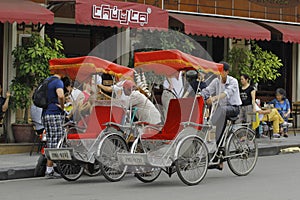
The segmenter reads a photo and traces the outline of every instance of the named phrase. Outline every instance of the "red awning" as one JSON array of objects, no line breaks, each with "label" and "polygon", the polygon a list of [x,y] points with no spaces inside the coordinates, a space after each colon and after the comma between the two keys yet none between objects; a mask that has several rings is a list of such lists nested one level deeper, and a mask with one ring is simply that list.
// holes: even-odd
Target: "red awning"
[{"label": "red awning", "polygon": [[300,43],[300,26],[294,25],[280,24],[264,22],[259,22],[266,25],[272,27],[278,31],[282,33],[282,41],[285,42],[291,42]]},{"label": "red awning", "polygon": [[100,26],[121,27],[142,28],[159,28],[168,29],[168,13],[160,8],[148,5],[135,3],[125,2],[112,1],[108,0],[76,0],[75,16],[75,20],[77,24],[91,25]]},{"label": "red awning", "polygon": [[54,14],[50,11],[38,4],[28,0],[1,0],[0,3],[0,22],[5,23],[5,22],[14,23],[14,22],[21,23],[25,22],[26,23],[30,23],[37,24],[39,23],[44,24],[48,23],[49,24],[53,24],[54,20]]},{"label": "red awning", "polygon": [[234,38],[241,39],[262,40],[271,40],[271,35],[270,31],[258,25],[248,21],[244,20],[221,18],[190,15],[176,14],[170,14],[169,15],[184,24],[184,32],[188,34],[202,35],[206,35],[212,37],[217,37]]}]

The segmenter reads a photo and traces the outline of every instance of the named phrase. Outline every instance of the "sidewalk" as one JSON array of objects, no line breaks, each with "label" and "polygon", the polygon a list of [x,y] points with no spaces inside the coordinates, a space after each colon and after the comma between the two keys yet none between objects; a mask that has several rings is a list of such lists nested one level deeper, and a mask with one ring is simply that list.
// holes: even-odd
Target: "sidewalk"
[{"label": "sidewalk", "polygon": [[[28,178],[33,177],[35,166],[40,155],[34,152],[31,157],[28,152],[25,154],[12,154],[0,155],[0,180],[7,180],[21,178]],[[257,139],[259,150],[259,156],[266,156],[277,155],[281,153],[299,152],[300,142],[300,132],[295,136],[290,133],[288,138],[282,138],[274,139],[270,140],[269,138]]]}]

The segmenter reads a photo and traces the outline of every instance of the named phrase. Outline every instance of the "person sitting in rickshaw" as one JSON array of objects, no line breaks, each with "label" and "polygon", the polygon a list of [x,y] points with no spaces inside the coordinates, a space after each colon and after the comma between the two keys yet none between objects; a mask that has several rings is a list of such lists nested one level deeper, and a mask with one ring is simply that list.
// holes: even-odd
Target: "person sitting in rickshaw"
[{"label": "person sitting in rickshaw", "polygon": [[138,120],[143,122],[147,122],[151,124],[160,124],[161,122],[161,115],[157,108],[155,106],[145,95],[140,92],[134,82],[129,80],[126,80],[123,84],[124,95],[129,96],[129,103],[132,107],[137,109],[136,116]]},{"label": "person sitting in rickshaw", "polygon": [[71,98],[70,93],[66,92],[68,93],[65,93],[65,102],[64,106],[65,104],[64,110],[66,114],[67,117],[69,118],[68,116],[70,115],[73,108],[72,102]]},{"label": "person sitting in rickshaw", "polygon": [[153,103],[143,94],[139,91],[136,85],[133,81],[129,80],[125,80],[120,82],[115,85],[111,86],[105,86],[101,84],[98,85],[99,88],[107,92],[113,93],[112,92],[113,90],[116,95],[117,95],[117,98],[121,98],[122,102],[124,102],[124,106],[128,108],[132,107],[133,108],[137,109],[136,113],[136,117],[139,121],[146,122],[152,124],[160,124],[161,122],[161,115],[160,113]]}]

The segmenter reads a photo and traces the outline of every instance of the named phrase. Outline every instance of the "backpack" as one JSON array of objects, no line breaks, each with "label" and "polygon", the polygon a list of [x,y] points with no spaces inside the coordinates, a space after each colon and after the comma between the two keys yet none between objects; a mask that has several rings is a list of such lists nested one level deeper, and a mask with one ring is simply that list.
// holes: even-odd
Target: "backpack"
[{"label": "backpack", "polygon": [[48,106],[51,102],[48,101],[48,84],[57,78],[58,77],[52,77],[48,79],[46,79],[41,83],[38,86],[35,90],[32,97],[33,102],[35,106],[45,109],[47,109]]}]

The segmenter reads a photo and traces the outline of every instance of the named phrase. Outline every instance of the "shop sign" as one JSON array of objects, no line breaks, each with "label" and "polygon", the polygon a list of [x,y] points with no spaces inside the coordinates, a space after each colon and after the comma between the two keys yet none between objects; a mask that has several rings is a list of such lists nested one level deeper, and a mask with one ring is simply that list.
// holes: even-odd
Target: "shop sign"
[{"label": "shop sign", "polygon": [[149,28],[168,29],[168,12],[157,7],[150,5],[128,2],[123,2],[108,0],[76,0],[75,16],[75,20],[77,24],[93,25],[100,26],[120,27],[143,28]]}]

